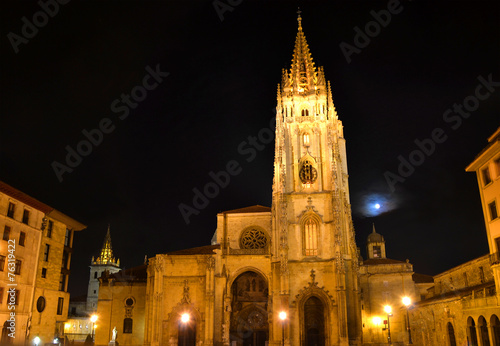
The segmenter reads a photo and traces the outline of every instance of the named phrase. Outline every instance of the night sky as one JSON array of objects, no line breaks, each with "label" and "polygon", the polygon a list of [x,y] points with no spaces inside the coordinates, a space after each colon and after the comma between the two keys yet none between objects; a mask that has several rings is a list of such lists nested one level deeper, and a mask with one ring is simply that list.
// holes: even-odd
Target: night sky
[{"label": "night sky", "polygon": [[[371,232],[372,222],[385,238],[388,258],[411,261],[416,272],[433,275],[488,252],[476,175],[464,171],[500,123],[500,3],[496,1],[402,1],[385,27],[367,25],[373,36],[346,59],[340,45],[355,47],[354,36],[375,18],[373,14],[392,6],[392,2],[328,1],[324,2],[264,1],[79,1],[49,7],[54,17],[44,16],[39,3],[11,1],[1,3],[1,78],[0,179],[89,226],[75,236],[70,285],[71,294],[86,293],[91,256],[98,256],[109,222],[114,250],[125,268],[141,265],[145,256],[209,244],[215,230],[217,212],[258,204],[271,206],[274,142],[260,146],[252,160],[240,150],[250,148],[250,139],[269,126],[276,106],[276,92],[283,68],[289,68],[297,29],[297,5],[301,6],[304,29],[316,66],[324,66],[327,79],[331,81],[335,107],[344,125],[356,241],[365,255],[366,236]],[[203,189],[212,179],[209,173],[223,171],[231,160],[237,161],[242,170],[196,215],[191,215],[187,225],[179,209],[179,204],[193,206],[194,189]],[[391,190],[386,181],[387,171],[397,175],[401,157],[408,161],[418,141],[427,142],[429,155],[412,155],[419,165]],[[66,164],[67,151],[79,148],[87,155]],[[474,97],[481,78],[491,83],[480,90],[482,101]],[[70,168],[58,178],[53,165]],[[91,147],[85,146],[86,134],[94,136]],[[427,140],[438,133],[433,149]],[[39,27],[30,29],[34,14]],[[132,92],[139,101],[125,100]],[[100,127],[107,132],[101,135],[95,129]]]}]

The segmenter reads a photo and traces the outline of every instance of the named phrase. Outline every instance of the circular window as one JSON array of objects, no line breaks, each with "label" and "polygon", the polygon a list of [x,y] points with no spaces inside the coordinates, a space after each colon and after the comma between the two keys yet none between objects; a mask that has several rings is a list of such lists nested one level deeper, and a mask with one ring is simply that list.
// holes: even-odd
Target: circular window
[{"label": "circular window", "polygon": [[132,298],[128,298],[126,301],[126,304],[127,306],[131,306],[135,303],[134,302]]},{"label": "circular window", "polygon": [[266,234],[261,230],[251,228],[244,232],[241,238],[240,242],[241,244],[241,248],[246,249],[262,249],[266,247],[268,240]]},{"label": "circular window", "polygon": [[311,184],[315,182],[317,177],[317,172],[316,170],[308,160],[305,160],[300,170],[299,175],[300,178],[303,184]]},{"label": "circular window", "polygon": [[40,313],[44,311],[46,305],[46,301],[44,297],[42,296],[40,296],[37,301],[36,307],[37,305],[37,311]]}]

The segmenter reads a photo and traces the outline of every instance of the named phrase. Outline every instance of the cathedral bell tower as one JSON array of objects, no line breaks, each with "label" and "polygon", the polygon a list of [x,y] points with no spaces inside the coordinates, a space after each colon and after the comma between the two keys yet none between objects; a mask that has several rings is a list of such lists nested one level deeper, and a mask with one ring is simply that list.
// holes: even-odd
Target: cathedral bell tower
[{"label": "cathedral bell tower", "polygon": [[120,260],[115,258],[113,254],[110,232],[110,227],[108,224],[108,228],[99,257],[96,259],[92,258],[90,269],[90,276],[88,288],[86,310],[90,313],[97,311],[97,307],[99,287],[99,279],[104,271],[106,271],[112,274],[120,271]]},{"label": "cathedral bell tower", "polygon": [[[349,197],[346,149],[342,123],[339,119],[333,101],[330,83],[326,81],[323,67],[315,67],[302,27],[302,19],[299,11],[297,32],[291,67],[283,70],[281,85],[278,85],[276,116],[276,137],[273,190],[273,263],[279,288],[279,296],[273,298],[281,303],[280,309],[286,309],[297,316],[297,326],[289,331],[288,337],[292,340],[302,339],[300,344],[309,344],[309,340],[317,340],[319,345],[340,345],[357,344],[361,342],[361,319],[358,288],[358,270],[357,249],[354,238]],[[316,313],[318,322],[315,328],[308,325],[309,316]]]}]

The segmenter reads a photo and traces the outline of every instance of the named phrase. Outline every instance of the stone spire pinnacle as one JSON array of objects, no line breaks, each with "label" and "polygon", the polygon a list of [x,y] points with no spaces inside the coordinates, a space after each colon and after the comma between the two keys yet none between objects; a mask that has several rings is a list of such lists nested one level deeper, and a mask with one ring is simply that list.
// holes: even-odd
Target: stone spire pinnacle
[{"label": "stone spire pinnacle", "polygon": [[301,12],[299,8],[298,13],[298,32],[296,38],[292,61],[291,71],[291,75],[294,91],[302,92],[306,92],[310,90],[314,90],[314,87],[317,81],[316,69],[303,31],[302,24]]},{"label": "stone spire pinnacle", "polygon": [[96,261],[91,261],[94,263],[92,264],[111,265],[119,266],[119,261],[114,258],[110,233],[110,226],[108,223],[108,227],[106,235],[103,244],[100,254],[100,258],[99,256]]}]

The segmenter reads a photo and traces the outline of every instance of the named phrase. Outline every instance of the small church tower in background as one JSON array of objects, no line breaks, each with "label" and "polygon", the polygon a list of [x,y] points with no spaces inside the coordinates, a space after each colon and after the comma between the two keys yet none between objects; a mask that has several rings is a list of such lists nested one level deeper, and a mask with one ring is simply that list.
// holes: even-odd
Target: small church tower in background
[{"label": "small church tower in background", "polygon": [[99,288],[99,278],[105,270],[111,274],[120,271],[120,261],[114,257],[112,247],[110,232],[110,227],[108,224],[108,228],[101,251],[100,256],[96,259],[92,258],[90,269],[90,276],[88,288],[87,301],[86,309],[89,313],[97,311],[97,307]]},{"label": "small church tower in background", "polygon": [[385,242],[384,237],[380,234],[376,232],[374,224],[373,223],[373,228],[372,233],[368,236],[367,241],[367,255],[368,259],[385,259],[386,257]]}]

